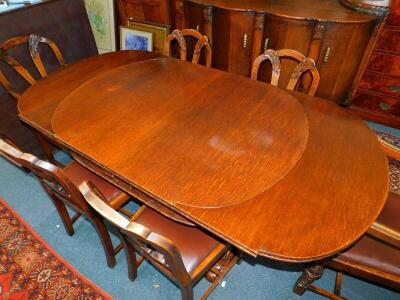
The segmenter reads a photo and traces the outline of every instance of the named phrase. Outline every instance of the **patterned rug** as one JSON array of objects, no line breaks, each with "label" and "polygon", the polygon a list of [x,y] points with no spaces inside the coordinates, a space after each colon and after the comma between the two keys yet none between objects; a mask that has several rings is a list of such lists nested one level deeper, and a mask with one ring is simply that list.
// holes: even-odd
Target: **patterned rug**
[{"label": "patterned rug", "polygon": [[66,299],[70,300],[113,299],[83,276],[77,271],[63,258],[58,254],[34,231],[32,227],[25,222],[4,200],[0,198],[0,299],[24,300],[39,299],[53,299],[57,300]]},{"label": "patterned rug", "polygon": [[[400,161],[399,161],[389,158],[390,183],[390,189],[391,191],[396,193],[400,193]],[[377,135],[383,140],[395,146],[396,147],[400,148],[400,138],[396,136],[381,132],[377,131]]]}]

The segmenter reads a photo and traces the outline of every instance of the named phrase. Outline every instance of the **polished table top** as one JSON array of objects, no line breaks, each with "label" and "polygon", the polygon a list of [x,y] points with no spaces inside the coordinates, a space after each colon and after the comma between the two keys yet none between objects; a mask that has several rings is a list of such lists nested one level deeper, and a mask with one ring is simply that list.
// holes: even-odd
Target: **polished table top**
[{"label": "polished table top", "polygon": [[193,223],[203,227],[252,255],[260,255],[286,261],[307,261],[331,255],[348,246],[364,233],[377,217],[385,202],[388,190],[388,170],[386,158],[375,136],[362,121],[330,102],[297,93],[289,93],[264,83],[217,70],[147,53],[130,51],[104,55],[84,60],[59,70],[26,91],[18,103],[21,119],[82,157],[102,176],[154,207],[155,203],[168,208]]}]

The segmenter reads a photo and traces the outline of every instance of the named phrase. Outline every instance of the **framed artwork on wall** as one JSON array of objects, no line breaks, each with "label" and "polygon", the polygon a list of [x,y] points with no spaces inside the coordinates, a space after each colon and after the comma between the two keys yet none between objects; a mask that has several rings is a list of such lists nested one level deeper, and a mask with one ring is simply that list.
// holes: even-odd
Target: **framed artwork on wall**
[{"label": "framed artwork on wall", "polygon": [[149,24],[133,21],[135,20],[129,19],[127,28],[128,27],[131,29],[146,32],[152,33],[153,35],[153,52],[158,53],[163,53],[165,40],[168,33],[168,27],[160,26]]},{"label": "framed artwork on wall", "polygon": [[111,52],[116,50],[115,27],[115,19],[114,0],[84,0],[85,6],[96,43],[98,49],[100,54],[102,53]]},{"label": "framed artwork on wall", "polygon": [[145,31],[131,29],[126,27],[120,26],[120,50],[136,50],[149,51],[153,51],[153,33]]}]

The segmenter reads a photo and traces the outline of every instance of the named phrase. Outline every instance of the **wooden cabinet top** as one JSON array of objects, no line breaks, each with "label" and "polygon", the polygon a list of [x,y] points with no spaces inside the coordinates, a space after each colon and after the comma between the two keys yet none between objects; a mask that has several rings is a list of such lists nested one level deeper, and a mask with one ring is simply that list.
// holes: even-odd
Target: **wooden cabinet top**
[{"label": "wooden cabinet top", "polygon": [[354,11],[341,5],[338,0],[270,0],[249,0],[245,1],[239,0],[187,0],[189,1],[204,5],[222,8],[231,10],[264,12],[269,14],[296,19],[305,19],[336,22],[349,23],[357,23],[368,22],[377,18],[376,17]]}]

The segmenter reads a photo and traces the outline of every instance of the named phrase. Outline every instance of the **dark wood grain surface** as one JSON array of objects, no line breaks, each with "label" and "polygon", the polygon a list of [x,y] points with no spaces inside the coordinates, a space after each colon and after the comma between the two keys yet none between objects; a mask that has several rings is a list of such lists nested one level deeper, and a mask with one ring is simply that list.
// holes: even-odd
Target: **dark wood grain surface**
[{"label": "dark wood grain surface", "polygon": [[278,88],[265,89],[264,84],[251,82],[245,78],[219,71],[210,72],[207,68],[168,58],[164,58],[125,65],[108,72],[89,81],[64,98],[55,111],[52,118],[52,128],[57,137],[68,144],[143,188],[148,193],[155,195],[171,204],[182,204],[193,207],[219,208],[248,201],[273,186],[290,172],[300,159],[306,147],[308,136],[308,124],[303,109],[296,99]]},{"label": "dark wood grain surface", "polygon": [[[167,207],[252,255],[259,255],[285,261],[307,261],[329,256],[350,245],[364,233],[374,221],[383,207],[388,191],[388,171],[387,160],[373,132],[358,118],[330,102],[295,92],[287,93],[269,85],[227,73],[166,58],[134,63],[114,69],[131,61],[150,59],[152,54],[123,52],[85,60],[64,69],[39,82],[21,97],[19,108],[22,119],[98,166],[98,173],[132,194],[141,195],[145,202],[150,199]],[[271,180],[278,165],[294,162],[297,154],[297,162],[287,174],[280,169],[281,180]],[[68,82],[73,78],[79,78],[93,72],[78,89]],[[57,97],[41,97],[42,105],[38,105],[39,95],[47,95],[57,84],[60,88]],[[306,147],[302,155],[299,144],[304,143],[304,129],[309,132]],[[261,142],[269,133],[275,133],[270,144]],[[211,139],[219,135],[218,149],[212,148]],[[115,61],[112,67],[100,62]],[[243,150],[246,156],[233,159]],[[100,65],[104,65],[104,70],[92,71]],[[100,97],[97,102],[92,99],[95,94]],[[280,144],[282,139],[286,140],[286,145]],[[225,204],[218,207],[217,200]]]}]

